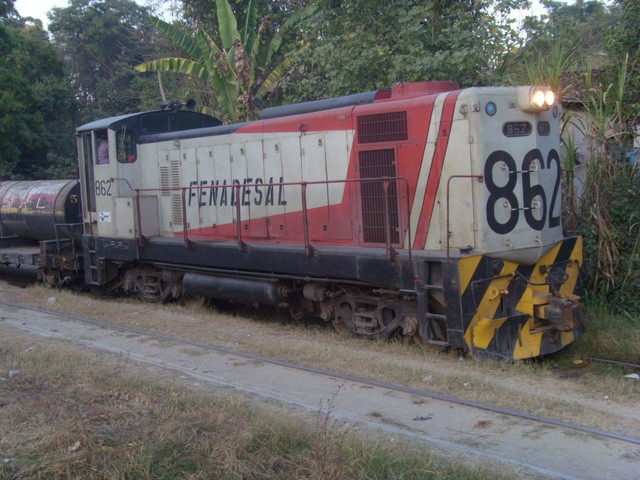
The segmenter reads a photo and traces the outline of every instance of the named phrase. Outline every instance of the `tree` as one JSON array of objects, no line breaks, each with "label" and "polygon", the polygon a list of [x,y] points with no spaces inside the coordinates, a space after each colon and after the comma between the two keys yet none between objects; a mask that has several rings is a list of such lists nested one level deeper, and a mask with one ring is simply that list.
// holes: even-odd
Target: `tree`
[{"label": "tree", "polygon": [[[182,0],[182,17],[189,28],[193,28],[198,27],[209,33],[217,32],[218,26],[217,17],[216,0]],[[257,2],[257,14],[258,18],[262,18],[267,17],[270,27],[274,31],[279,30],[289,17],[296,12],[301,10],[313,2],[307,2],[304,0],[270,0],[268,1]],[[236,14],[236,18],[239,25],[244,25],[246,22],[246,17],[247,7],[250,0],[228,0],[232,10]]]},{"label": "tree", "polygon": [[307,24],[306,43],[298,50],[292,76],[284,89],[288,100],[301,100],[348,94],[387,87],[395,83],[428,80],[454,80],[464,85],[492,83],[494,77],[501,75],[506,55],[522,42],[513,26],[514,20],[508,15],[511,10],[526,3],[518,0],[511,1],[395,0],[386,3],[373,0],[346,0],[341,2],[325,0],[320,2],[320,13],[311,26]]},{"label": "tree", "polygon": [[63,176],[74,175],[74,155],[73,116],[75,105],[72,92],[67,83],[67,73],[60,57],[48,41],[46,33],[39,24],[27,24],[11,9],[5,9],[6,15],[0,19],[0,117],[0,176],[8,176],[16,178],[39,178],[50,176],[48,171],[55,162],[59,162],[58,174]]},{"label": "tree", "polygon": [[616,24],[617,16],[601,1],[579,1],[572,5],[552,0],[543,0],[546,13],[539,17],[528,17],[525,22],[524,33],[527,38],[526,44],[512,60],[509,66],[509,76],[512,83],[543,84],[549,85],[557,91],[562,87],[566,88],[570,87],[565,80],[567,73],[589,72],[593,70],[607,68],[607,57],[604,53],[605,35]]},{"label": "tree", "polygon": [[612,59],[612,64],[617,67],[616,71],[626,62],[628,66],[628,82],[622,102],[622,106],[625,116],[635,125],[640,124],[640,20],[640,3],[633,0],[617,0],[616,5],[619,10],[618,20],[609,31],[611,32],[606,44],[606,48]]},{"label": "tree", "polygon": [[80,104],[80,123],[102,117],[130,112],[138,111],[141,103],[140,86],[136,84],[136,77],[133,67],[155,52],[155,41],[154,30],[146,23],[146,9],[137,5],[133,0],[71,0],[70,6],[63,8],[54,8],[49,15],[50,21],[49,30],[53,37],[53,41],[63,56],[70,70],[70,80]]},{"label": "tree", "polygon": [[0,17],[5,19],[11,16],[16,16],[17,14],[14,7],[14,0],[0,0]]},{"label": "tree", "polygon": [[291,59],[286,53],[285,33],[314,12],[313,7],[306,8],[291,16],[271,38],[267,39],[269,25],[267,17],[257,18],[257,0],[249,0],[245,14],[245,25],[239,29],[236,16],[227,0],[217,0],[216,5],[216,15],[218,24],[217,39],[200,28],[192,34],[177,26],[152,17],[150,22],[173,40],[190,58],[168,57],[148,61],[136,67],[139,72],[174,72],[188,75],[210,85],[216,104],[213,109],[218,111],[226,120],[233,122],[254,118],[257,112],[256,101],[265,102],[273,92],[291,64]]}]

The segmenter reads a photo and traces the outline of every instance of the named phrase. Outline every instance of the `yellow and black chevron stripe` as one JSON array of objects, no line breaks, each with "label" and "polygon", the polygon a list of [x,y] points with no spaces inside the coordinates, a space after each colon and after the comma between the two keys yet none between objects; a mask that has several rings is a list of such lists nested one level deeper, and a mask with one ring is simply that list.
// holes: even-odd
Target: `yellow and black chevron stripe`
[{"label": "yellow and black chevron stripe", "polygon": [[[493,357],[511,359],[524,359],[557,351],[575,340],[583,331],[581,314],[582,286],[580,279],[580,268],[582,264],[582,238],[570,237],[559,242],[533,265],[523,265],[479,255],[462,258],[458,263],[459,285],[465,348],[476,357]],[[549,302],[558,302],[568,309],[559,311],[570,319],[562,328],[544,318],[544,313],[549,307]]]}]

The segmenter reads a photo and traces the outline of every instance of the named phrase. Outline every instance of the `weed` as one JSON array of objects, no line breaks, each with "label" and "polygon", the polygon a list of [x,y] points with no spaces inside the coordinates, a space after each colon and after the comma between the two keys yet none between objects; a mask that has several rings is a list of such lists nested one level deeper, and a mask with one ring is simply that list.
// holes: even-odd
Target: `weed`
[{"label": "weed", "polygon": [[640,364],[640,326],[638,322],[638,317],[633,317],[623,314],[615,313],[597,298],[585,319],[586,331],[580,341],[572,345],[568,352],[571,357],[596,357],[636,364]]},{"label": "weed", "polygon": [[636,168],[626,161],[625,153],[631,149],[634,134],[633,119],[627,116],[623,100],[629,79],[627,74],[629,67],[626,60],[620,67],[615,77],[610,83],[594,85],[590,76],[585,77],[586,99],[579,123],[582,131],[589,144],[586,154],[587,174],[579,210],[579,233],[584,237],[584,260],[585,286],[589,294],[619,313],[626,312],[636,318],[640,313],[640,302],[636,294],[640,286],[640,176]]},{"label": "weed", "polygon": [[300,478],[337,480],[379,478],[497,478],[490,472],[479,476],[475,470],[441,461],[437,463],[427,449],[363,438],[337,422],[332,413],[340,388],[321,407],[315,428],[306,422],[294,420],[283,412],[254,406],[241,399],[220,397],[209,391],[191,391],[175,384],[177,379],[154,376],[151,370],[128,363],[129,369],[121,369],[123,359],[109,356],[89,356],[81,351],[49,346],[45,342],[27,344],[17,336],[3,348],[0,371],[18,363],[24,371],[22,376],[2,384],[3,405],[0,411],[3,434],[0,438],[0,456],[10,461],[0,464],[0,478],[30,480],[45,478],[85,478],[149,480],[183,478],[199,479],[214,478],[236,479],[269,478],[279,479]]}]

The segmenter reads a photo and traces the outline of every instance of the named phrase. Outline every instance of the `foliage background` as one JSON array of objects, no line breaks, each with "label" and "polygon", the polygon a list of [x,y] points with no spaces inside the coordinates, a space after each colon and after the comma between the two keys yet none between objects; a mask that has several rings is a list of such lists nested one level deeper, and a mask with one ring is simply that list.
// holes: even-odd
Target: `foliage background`
[{"label": "foliage background", "polygon": [[[261,47],[281,32],[282,47],[272,60],[274,65],[289,57],[291,64],[266,97],[257,98],[256,89],[246,88],[257,108],[386,88],[395,83],[428,80],[456,80],[461,86],[548,83],[585,111],[591,120],[582,126],[590,148],[585,160],[589,174],[582,199],[568,202],[585,241],[585,284],[591,298],[629,315],[640,315],[640,301],[635,298],[640,285],[638,173],[627,161],[640,115],[640,2],[633,0],[563,2],[543,0],[544,14],[526,17],[519,9],[531,6],[527,0],[388,0],[271,0],[257,2],[253,12],[251,0],[228,0],[240,29],[253,14],[261,31]],[[153,0],[144,8],[129,0],[71,0],[68,7],[51,10],[48,33],[37,20],[21,18],[13,7],[14,0],[0,0],[0,178],[48,178],[76,176],[74,126],[97,118],[157,107],[158,101],[197,98],[203,106],[218,107],[218,93],[209,81],[162,72],[136,74],[133,67],[151,59],[185,55],[184,45],[159,31],[148,20],[147,14],[172,15],[168,22],[189,35],[202,31],[212,40],[221,36],[214,0]],[[317,13],[285,33],[282,28],[293,15],[312,5]],[[567,186],[571,185],[577,158],[569,147],[565,163]]]},{"label": "foliage background", "polygon": [[68,81],[66,66],[48,40],[45,32],[37,25],[28,25],[5,6],[5,18],[0,24],[0,175],[27,178],[48,176],[54,168],[68,170],[70,165],[74,165],[72,150],[74,145],[72,132],[74,123],[75,103]]}]

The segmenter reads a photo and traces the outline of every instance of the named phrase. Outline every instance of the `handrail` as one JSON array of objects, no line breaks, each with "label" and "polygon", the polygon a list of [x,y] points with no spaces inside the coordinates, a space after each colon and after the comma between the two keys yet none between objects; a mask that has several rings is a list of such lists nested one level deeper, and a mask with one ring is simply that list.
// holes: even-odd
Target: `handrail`
[{"label": "handrail", "polygon": [[73,240],[74,234],[75,229],[78,227],[82,228],[83,224],[81,223],[57,223],[54,225],[54,229],[56,244],[56,250],[58,255],[62,254],[61,253],[60,246],[60,240],[59,227],[69,227],[70,231],[69,239],[72,240],[71,244],[72,246],[72,254],[75,258],[76,251],[75,250],[75,243]]},{"label": "handrail", "polygon": [[447,269],[449,264],[450,258],[450,242],[452,235],[450,228],[450,185],[452,180],[457,179],[477,179],[479,183],[483,182],[484,178],[482,175],[453,175],[448,178],[447,182],[446,197],[446,239],[447,249],[446,251]]},{"label": "handrail", "polygon": [[145,245],[140,212],[140,195],[144,193],[173,192],[180,192],[182,201],[183,229],[183,238],[186,246],[190,247],[192,243],[188,236],[188,212],[186,202],[186,192],[227,188],[233,188],[235,193],[236,227],[236,239],[239,251],[247,251],[242,236],[242,213],[240,195],[241,188],[268,187],[292,187],[299,186],[301,190],[302,213],[305,253],[312,257],[314,253],[314,249],[310,242],[307,194],[308,186],[338,184],[358,184],[378,182],[383,182],[384,198],[384,215],[385,243],[388,260],[395,260],[396,254],[393,248],[391,233],[389,188],[392,182],[401,182],[404,186],[406,193],[406,216],[407,240],[406,248],[411,270],[412,278],[416,281],[412,259],[412,239],[410,214],[409,181],[404,177],[374,177],[368,178],[290,182],[251,183],[216,185],[194,185],[186,187],[132,188],[135,193],[135,203],[137,223],[137,235],[139,246]]}]

